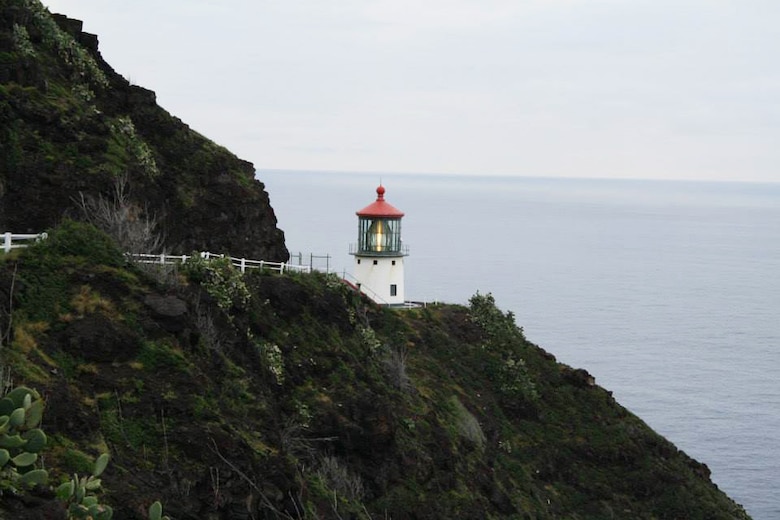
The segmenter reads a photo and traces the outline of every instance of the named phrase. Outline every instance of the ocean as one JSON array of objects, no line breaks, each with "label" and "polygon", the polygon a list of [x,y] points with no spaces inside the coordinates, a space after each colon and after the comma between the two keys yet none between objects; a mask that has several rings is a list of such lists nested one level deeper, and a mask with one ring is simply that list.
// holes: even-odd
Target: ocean
[{"label": "ocean", "polygon": [[692,457],[708,465],[714,482],[748,511],[755,520],[780,519],[780,377],[780,184],[542,178],[318,172],[263,170],[257,176],[265,184],[289,249],[308,261],[311,254],[331,257],[314,259],[316,265],[349,274],[352,263],[347,246],[358,239],[356,211],[374,201],[380,180],[386,189],[385,199],[404,212],[402,236],[411,253],[405,260],[407,300],[464,303],[477,292],[493,294],[500,308],[514,312],[528,339],[555,355],[559,361],[589,371],[600,385],[612,391],[618,401]]}]

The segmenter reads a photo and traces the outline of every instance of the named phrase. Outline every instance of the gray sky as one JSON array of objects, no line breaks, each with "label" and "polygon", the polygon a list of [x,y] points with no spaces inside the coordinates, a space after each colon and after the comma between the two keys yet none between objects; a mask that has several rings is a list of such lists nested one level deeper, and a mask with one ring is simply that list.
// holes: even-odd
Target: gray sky
[{"label": "gray sky", "polygon": [[780,3],[776,0],[412,0],[42,0],[49,9],[84,21],[84,30],[98,34],[103,57],[129,81],[155,91],[162,106],[205,135],[259,168],[527,175],[535,176],[657,178],[780,181]]}]

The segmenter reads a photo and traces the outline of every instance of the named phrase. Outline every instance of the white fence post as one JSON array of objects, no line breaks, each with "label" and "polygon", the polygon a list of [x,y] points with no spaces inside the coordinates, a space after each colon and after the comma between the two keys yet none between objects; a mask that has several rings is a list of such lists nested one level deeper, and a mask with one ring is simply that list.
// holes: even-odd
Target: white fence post
[{"label": "white fence post", "polygon": [[241,258],[240,263],[240,270],[242,274],[245,273],[246,269],[246,260],[245,258]]},{"label": "white fence post", "polygon": [[11,246],[12,234],[9,232],[5,232],[4,237],[4,252],[6,253],[10,252],[11,248]]}]

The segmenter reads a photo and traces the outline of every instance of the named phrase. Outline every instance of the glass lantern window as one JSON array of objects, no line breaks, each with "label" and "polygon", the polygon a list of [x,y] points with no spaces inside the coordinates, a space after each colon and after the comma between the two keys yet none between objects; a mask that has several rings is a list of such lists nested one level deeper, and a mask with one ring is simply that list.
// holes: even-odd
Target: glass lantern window
[{"label": "glass lantern window", "polygon": [[380,253],[395,253],[401,251],[401,224],[400,219],[384,218],[360,218],[359,225],[359,248],[361,252]]}]

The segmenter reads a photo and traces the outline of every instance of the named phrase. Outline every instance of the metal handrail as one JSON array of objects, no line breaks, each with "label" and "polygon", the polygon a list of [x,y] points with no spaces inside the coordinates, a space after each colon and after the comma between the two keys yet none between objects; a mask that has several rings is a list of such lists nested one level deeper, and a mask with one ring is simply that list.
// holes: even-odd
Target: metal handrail
[{"label": "metal handrail", "polygon": [[374,256],[409,256],[409,245],[401,245],[399,249],[395,250],[389,250],[377,251],[362,249],[355,243],[349,243],[349,255]]}]

